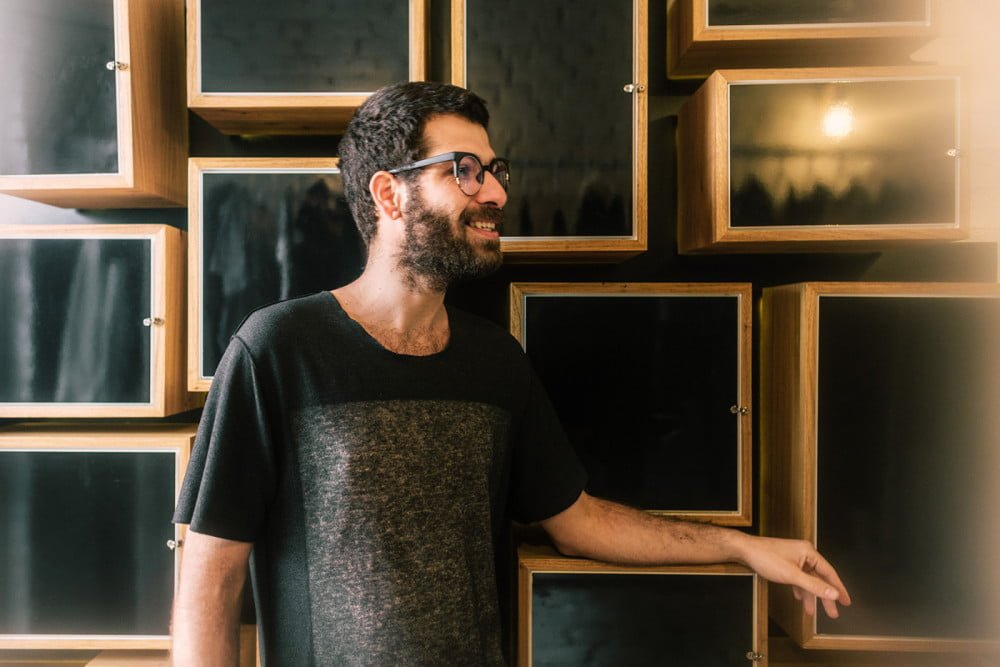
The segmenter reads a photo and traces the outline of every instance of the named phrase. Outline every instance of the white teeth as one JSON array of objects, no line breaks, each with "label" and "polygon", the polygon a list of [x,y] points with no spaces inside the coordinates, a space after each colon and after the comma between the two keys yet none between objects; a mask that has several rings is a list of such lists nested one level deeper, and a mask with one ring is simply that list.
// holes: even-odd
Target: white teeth
[{"label": "white teeth", "polygon": [[495,223],[480,221],[475,221],[470,224],[475,228],[489,231],[495,231]]}]

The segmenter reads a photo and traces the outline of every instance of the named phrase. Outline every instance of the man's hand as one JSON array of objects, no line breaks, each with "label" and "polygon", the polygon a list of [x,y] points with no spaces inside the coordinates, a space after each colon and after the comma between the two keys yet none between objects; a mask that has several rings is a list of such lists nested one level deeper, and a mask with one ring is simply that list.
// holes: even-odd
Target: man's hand
[{"label": "man's hand", "polygon": [[764,578],[772,582],[791,585],[795,599],[802,601],[805,612],[814,616],[816,609],[816,597],[821,600],[826,614],[831,618],[837,618],[839,614],[837,603],[848,606],[852,603],[849,594],[835,570],[825,558],[807,541],[752,536],[748,537],[741,560]]}]

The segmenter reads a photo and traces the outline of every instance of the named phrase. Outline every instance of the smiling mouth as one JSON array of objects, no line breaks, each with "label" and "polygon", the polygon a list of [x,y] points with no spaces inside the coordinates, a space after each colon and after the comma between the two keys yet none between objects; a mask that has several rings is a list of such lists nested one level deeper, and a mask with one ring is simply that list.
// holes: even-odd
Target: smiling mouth
[{"label": "smiling mouth", "polygon": [[485,231],[494,232],[498,231],[496,222],[494,222],[479,220],[475,220],[468,223],[468,225],[474,228]]}]

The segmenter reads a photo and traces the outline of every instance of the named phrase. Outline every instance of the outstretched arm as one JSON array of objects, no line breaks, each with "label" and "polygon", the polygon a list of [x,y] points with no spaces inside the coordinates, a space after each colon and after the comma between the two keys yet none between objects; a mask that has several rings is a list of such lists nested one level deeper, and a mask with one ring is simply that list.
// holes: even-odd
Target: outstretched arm
[{"label": "outstretched arm", "polygon": [[726,528],[665,518],[582,493],[572,506],[541,523],[561,553],[614,563],[635,565],[743,563],[769,581],[791,585],[796,598],[802,600],[807,613],[815,614],[815,598],[820,597],[827,614],[832,618],[838,617],[837,602],[850,606],[850,597],[834,568],[806,541],[759,537]]},{"label": "outstretched arm", "polygon": [[241,595],[246,576],[248,558],[253,544],[228,540],[194,532],[190,529],[186,532],[179,584],[174,607],[172,656],[174,665],[197,666],[215,666],[236,665],[238,661],[238,638]]}]

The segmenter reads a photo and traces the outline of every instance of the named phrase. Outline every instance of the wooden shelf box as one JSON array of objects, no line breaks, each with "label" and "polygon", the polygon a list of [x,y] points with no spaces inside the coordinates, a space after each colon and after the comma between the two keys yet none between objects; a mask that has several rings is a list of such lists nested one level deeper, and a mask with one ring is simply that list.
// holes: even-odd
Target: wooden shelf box
[{"label": "wooden shelf box", "polygon": [[188,283],[188,388],[192,391],[207,391],[230,338],[244,318],[255,309],[283,299],[339,287],[359,276],[365,260],[364,246],[343,195],[343,187],[337,159],[267,158],[192,158],[189,166],[189,205],[190,259]]},{"label": "wooden shelf box", "polygon": [[730,0],[668,0],[667,68],[670,78],[705,77],[714,70],[738,67],[850,66],[880,64],[905,64],[910,54],[937,35],[940,11],[936,0],[894,0],[890,2],[873,2],[866,0],[799,2],[792,0],[757,0],[753,2],[734,2]]},{"label": "wooden shelf box", "polygon": [[184,233],[166,225],[5,225],[0,227],[0,338],[0,417],[162,417],[198,407],[202,397],[188,394],[184,386]]},{"label": "wooden shelf box", "polygon": [[898,68],[732,70],[716,71],[681,108],[678,130],[679,192],[678,246],[681,253],[715,252],[868,251],[896,243],[941,242],[967,236],[967,160],[962,158],[965,124],[959,77],[939,68]]},{"label": "wooden shelf box", "polygon": [[0,35],[7,52],[0,85],[0,192],[62,207],[91,208],[181,206],[186,199],[184,169],[188,141],[183,78],[183,0],[91,0],[67,3],[56,0],[15,0],[6,4]]},{"label": "wooden shelf box", "polygon": [[195,435],[196,425],[112,426],[31,424],[0,429],[0,525],[5,529],[4,548],[0,548],[0,649],[168,649],[170,613],[178,568],[177,542],[183,540],[183,528],[170,522]]},{"label": "wooden shelf box", "polygon": [[765,289],[762,303],[761,388],[762,532],[767,535],[809,540],[835,565],[852,594],[854,605],[841,609],[840,620],[806,617],[788,590],[772,589],[772,615],[797,643],[808,648],[884,651],[935,651],[1000,650],[1000,426],[1000,285],[948,283],[809,283]]},{"label": "wooden shelf box", "polygon": [[276,3],[269,0],[189,0],[187,6],[187,57],[188,107],[225,134],[342,134],[354,112],[375,89],[402,80],[424,80],[427,75],[427,0],[388,0],[378,3],[339,0],[323,3],[298,0]]},{"label": "wooden shelf box", "polygon": [[487,100],[491,116],[490,137],[497,154],[512,159],[510,189],[501,244],[508,261],[620,260],[647,250],[647,3],[637,0],[591,0],[569,3],[542,3],[525,0],[497,4],[482,0],[452,0],[452,82],[475,91]]},{"label": "wooden shelf box", "polygon": [[517,664],[526,667],[546,665],[642,665],[651,664],[704,665],[767,665],[767,583],[746,567],[734,565],[647,567],[615,566],[582,559],[562,557],[549,547],[524,545],[519,550]]},{"label": "wooden shelf box", "polygon": [[750,525],[752,516],[751,443],[751,286],[747,284],[595,283],[514,283],[511,287],[510,329],[528,354],[589,477],[588,492],[657,513],[727,525]]}]

